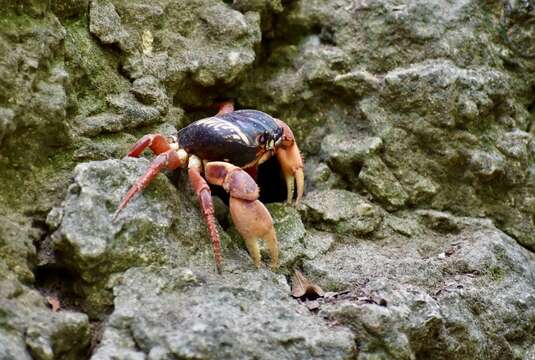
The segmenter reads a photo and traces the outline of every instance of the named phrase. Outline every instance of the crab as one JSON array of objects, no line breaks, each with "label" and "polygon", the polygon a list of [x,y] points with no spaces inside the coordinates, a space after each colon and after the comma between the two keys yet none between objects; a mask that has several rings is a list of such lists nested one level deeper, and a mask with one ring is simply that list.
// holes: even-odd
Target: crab
[{"label": "crab", "polygon": [[222,273],[222,260],[220,238],[217,230],[213,204],[209,184],[221,186],[229,195],[229,207],[232,220],[236,228],[245,241],[246,246],[255,266],[260,268],[261,258],[257,240],[262,239],[266,241],[271,259],[270,268],[277,268],[279,254],[277,238],[271,215],[259,198],[259,188],[255,181],[258,166],[273,156],[279,161],[286,182],[288,203],[292,203],[295,191],[295,205],[299,204],[303,194],[304,184],[303,161],[291,129],[284,122],[258,110],[234,110],[233,102],[228,101],[219,104],[219,111],[216,115],[196,121],[178,131],[170,140],[159,134],[148,134],[139,139],[127,155],[138,158],[147,147],[156,155],[145,173],[133,184],[120,203],[113,217],[114,222],[120,212],[134,196],[147,186],[164,169],[174,170],[180,168],[187,168],[189,180],[197,196],[199,204],[211,238],[217,272]]}]

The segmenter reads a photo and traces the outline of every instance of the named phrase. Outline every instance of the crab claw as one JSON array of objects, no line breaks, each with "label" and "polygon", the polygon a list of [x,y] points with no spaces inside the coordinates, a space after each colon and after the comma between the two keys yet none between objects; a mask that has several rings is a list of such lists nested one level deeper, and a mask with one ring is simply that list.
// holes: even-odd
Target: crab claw
[{"label": "crab claw", "polygon": [[208,162],[205,167],[205,177],[209,183],[222,186],[230,195],[229,206],[233,222],[241,236],[244,238],[246,245],[256,267],[259,268],[261,257],[257,241],[261,238],[267,242],[268,247],[271,257],[271,268],[276,268],[278,265],[278,244],[272,218],[269,212],[263,204],[258,200],[259,190],[257,185],[249,174],[240,168],[225,162]]},{"label": "crab claw", "polygon": [[270,268],[275,269],[278,265],[278,244],[271,215],[263,204],[259,200],[249,201],[236,198],[231,196],[229,202],[230,211],[233,222],[241,236],[244,238],[246,246],[253,261],[256,267],[259,268],[261,259],[260,251],[258,245],[259,238],[266,240],[271,258]]},{"label": "crab claw", "polygon": [[275,152],[282,169],[286,181],[287,189],[287,202],[291,204],[294,193],[294,184],[296,185],[297,195],[295,205],[298,206],[302,197],[304,189],[304,174],[303,169],[304,167],[302,158],[297,145],[292,131],[285,123],[277,119],[278,124],[283,128],[283,132],[282,139]]}]

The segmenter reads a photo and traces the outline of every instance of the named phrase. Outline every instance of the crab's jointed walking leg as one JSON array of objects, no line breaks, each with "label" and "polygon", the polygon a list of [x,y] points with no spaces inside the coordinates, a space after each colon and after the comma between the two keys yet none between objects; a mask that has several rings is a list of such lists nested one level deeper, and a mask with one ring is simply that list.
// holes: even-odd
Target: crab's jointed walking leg
[{"label": "crab's jointed walking leg", "polygon": [[145,174],[138,178],[137,180],[129,190],[119,205],[112,218],[112,222],[116,219],[121,210],[125,207],[132,197],[146,187],[162,169],[166,168],[172,171],[181,165],[181,161],[177,152],[173,150],[168,142],[162,135],[156,134],[149,134],[151,135],[146,135],[137,142],[127,156],[138,157],[146,147],[150,147],[158,156],[154,158]]},{"label": "crab's jointed walking leg", "polygon": [[272,218],[269,212],[262,203],[258,200],[259,190],[257,185],[248,173],[240,168],[225,162],[208,162],[205,167],[205,176],[208,182],[212,184],[221,186],[230,194],[229,204],[232,220],[238,231],[244,239],[249,252],[256,267],[260,267],[260,253],[257,242],[261,238],[268,242],[267,243],[271,258],[271,262],[270,266],[275,269],[278,265],[278,244]]},{"label": "crab's jointed walking leg", "polygon": [[216,226],[215,213],[209,186],[204,178],[200,175],[201,167],[201,163],[199,159],[192,155],[188,167],[189,167],[188,172],[190,182],[195,192],[196,192],[201,210],[207,224],[212,242],[217,271],[220,275],[222,272],[222,259],[220,238]]},{"label": "crab's jointed walking leg", "polygon": [[171,146],[165,138],[160,134],[147,134],[137,141],[130,151],[126,156],[135,157],[139,157],[142,152],[148,147],[157,155],[162,153],[171,149]]}]

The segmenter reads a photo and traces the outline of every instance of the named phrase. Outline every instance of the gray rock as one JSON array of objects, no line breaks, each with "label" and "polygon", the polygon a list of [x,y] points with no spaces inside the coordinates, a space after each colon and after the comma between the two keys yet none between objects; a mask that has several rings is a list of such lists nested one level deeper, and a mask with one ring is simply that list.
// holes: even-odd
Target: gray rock
[{"label": "gray rock", "polygon": [[283,277],[266,270],[242,272],[219,276],[194,269],[184,268],[173,269],[153,267],[129,269],[122,277],[122,283],[115,288],[114,311],[107,322],[102,341],[91,359],[98,360],[117,358],[161,359],[175,357],[191,359],[197,358],[216,359],[254,359],[349,359],[354,357],[356,351],[351,333],[341,327],[330,327],[320,318],[315,316],[290,297],[290,289]]},{"label": "gray rock", "polygon": [[45,306],[45,299],[35,290],[29,288],[21,283],[8,271],[5,263],[0,258],[0,312],[2,316],[2,321],[0,325],[0,356],[5,360],[26,359],[53,360],[60,357],[66,359],[79,359],[86,351],[90,341],[89,322],[86,314],[65,310],[54,313]]},{"label": "gray rock", "polygon": [[165,114],[170,104],[170,100],[166,93],[165,89],[155,77],[151,76],[141,78],[137,79],[133,82],[131,91],[136,97],[140,101],[147,105],[154,105],[160,112]]},{"label": "gray rock", "polygon": [[293,273],[292,269],[305,255],[306,249],[312,247],[305,241],[305,228],[301,220],[299,213],[296,209],[285,204],[268,204],[267,208],[273,217],[275,230],[279,244],[280,258],[280,266],[285,269],[287,273]]},{"label": "gray rock", "polygon": [[[148,5],[142,1],[126,1],[118,0],[112,2],[120,15],[121,26],[128,35],[128,46],[121,46],[126,56],[124,68],[131,78],[136,79],[146,76],[152,76],[169,86],[171,96],[177,96],[185,102],[203,103],[204,96],[193,91],[190,86],[184,86],[183,80],[187,77],[203,87],[213,86],[217,83],[233,83],[241,73],[251,65],[255,58],[254,46],[260,41],[259,16],[256,12],[241,13],[218,1],[208,1],[190,0],[177,4],[159,1]],[[166,23],[165,29],[159,28],[161,22]]]},{"label": "gray rock", "polygon": [[359,179],[370,193],[379,201],[383,203],[386,209],[393,210],[403,207],[407,201],[409,197],[403,187],[384,163],[379,157],[371,157],[365,161],[364,165],[358,176]]},{"label": "gray rock", "polygon": [[469,224],[457,234],[446,236],[427,232],[411,238],[410,243],[405,238],[393,236],[385,242],[362,241],[357,244],[341,244],[326,254],[303,264],[311,279],[327,290],[349,290],[320,304],[320,314],[339,323],[349,326],[354,333],[360,350],[358,359],[369,359],[379,357],[391,359],[427,358],[482,359],[527,358],[533,339],[533,334],[525,329],[533,326],[533,312],[531,308],[535,302],[535,289],[533,282],[535,259],[533,254],[521,247],[511,238],[489,224],[485,227],[481,221],[464,219]]},{"label": "gray rock", "polygon": [[506,155],[513,158],[521,160],[526,160],[527,154],[527,146],[528,142],[532,139],[532,135],[523,131],[516,129],[517,130],[507,133],[505,133],[501,139],[497,141],[497,146],[499,150]]},{"label": "gray rock", "polygon": [[382,212],[375,206],[357,194],[344,190],[334,190],[315,191],[308,194],[303,201],[303,213],[306,220],[321,229],[328,230],[343,234],[368,235],[374,231],[382,221]]},{"label": "gray rock", "polygon": [[458,232],[461,226],[458,218],[447,213],[433,210],[418,210],[417,213],[421,218],[424,224],[430,228],[437,231],[446,232]]},{"label": "gray rock", "polygon": [[323,190],[335,188],[340,188],[344,186],[344,182],[341,176],[330,169],[330,167],[325,163],[312,160],[308,160],[308,165],[305,169],[305,177],[311,184],[312,182],[314,188],[318,190]]},{"label": "gray rock", "polygon": [[348,135],[330,134],[325,137],[321,144],[321,149],[322,155],[326,158],[329,165],[339,173],[349,176],[352,179],[357,179],[359,170],[366,159],[380,151],[383,144],[381,139],[376,137],[368,137],[360,135]]},{"label": "gray rock", "polygon": [[14,111],[8,108],[0,108],[0,145],[1,143],[3,138],[10,133],[15,129],[15,125],[13,121],[14,115],[15,117]]},{"label": "gray rock", "polygon": [[[0,277],[0,358],[82,358],[88,341],[86,317],[65,310],[79,299],[93,319],[104,319],[111,310],[118,317],[108,323],[98,356],[123,358],[214,357],[228,349],[217,325],[235,325],[227,315],[243,310],[237,322],[247,333],[234,336],[253,351],[250,356],[343,358],[351,336],[356,337],[360,359],[395,358],[533,359],[533,255],[513,241],[535,250],[535,143],[533,136],[534,15],[528,1],[484,2],[470,0],[358,1],[338,0],[134,1],[128,0],[0,1],[3,13],[0,31]],[[281,243],[282,274],[289,275],[296,267],[328,290],[349,290],[304,304],[320,315],[315,317],[289,297],[282,277],[253,268],[241,241],[223,234],[226,279],[214,279],[211,248],[195,199],[182,175],[178,190],[162,175],[129,205],[116,225],[108,219],[130,184],[147,168],[143,159],[81,164],[68,194],[69,183],[77,163],[123,156],[135,140],[148,131],[167,134],[213,112],[207,107],[220,98],[234,98],[239,106],[266,111],[290,124],[305,158],[306,192],[312,201],[302,209],[304,225],[295,209],[270,204]],[[44,289],[52,266],[71,274],[74,294],[61,294],[65,309],[53,315],[34,288]],[[329,189],[347,189],[333,203],[315,195]],[[317,335],[337,331],[334,347],[327,347]],[[192,265],[195,278],[185,285],[179,272]],[[287,324],[295,310],[297,322],[305,324],[312,332]],[[363,204],[373,207],[371,217],[355,211]],[[160,284],[166,284],[159,299],[150,291]],[[192,318],[199,313],[220,315],[225,321],[210,317]],[[129,269],[135,266],[145,267],[146,278]],[[145,305],[156,308],[154,318],[141,310]],[[121,299],[113,311],[113,290]],[[353,335],[331,324],[350,326]],[[263,290],[281,294],[275,301]],[[137,295],[125,288],[124,278]],[[227,357],[237,357],[233,347]]]},{"label": "gray rock", "polygon": [[380,79],[375,75],[364,70],[355,70],[350,72],[334,76],[334,84],[339,87],[349,92],[358,96],[366,95],[373,92],[377,90],[381,87],[382,83]]},{"label": "gray rock", "polygon": [[[209,268],[213,269],[213,255],[207,231],[196,204],[191,202],[183,189],[180,191],[173,187],[164,175],[160,175],[141,193],[135,197],[119,215],[116,222],[112,222],[112,215],[120,201],[134,181],[145,172],[150,162],[144,159],[127,158],[123,161],[113,160],[80,164],[75,168],[74,183],[70,186],[68,195],[63,205],[63,215],[60,226],[52,236],[56,251],[62,253],[61,262],[81,277],[80,290],[87,298],[86,308],[94,315],[110,304],[108,279],[110,275],[124,271],[131,267],[146,264],[171,264],[176,266],[190,264],[203,264]],[[224,248],[230,246],[225,233],[220,231]]]},{"label": "gray rock", "polygon": [[105,44],[111,44],[115,43],[120,44],[126,39],[128,35],[121,26],[121,20],[114,6],[110,1],[104,0],[94,0],[90,2],[89,13],[90,22],[89,23],[89,28],[92,33],[99,38],[100,41]]},{"label": "gray rock", "polygon": [[469,160],[468,160],[470,168],[483,180],[490,180],[496,177],[505,172],[505,160],[503,156],[496,152],[492,152],[474,151],[469,154]]}]

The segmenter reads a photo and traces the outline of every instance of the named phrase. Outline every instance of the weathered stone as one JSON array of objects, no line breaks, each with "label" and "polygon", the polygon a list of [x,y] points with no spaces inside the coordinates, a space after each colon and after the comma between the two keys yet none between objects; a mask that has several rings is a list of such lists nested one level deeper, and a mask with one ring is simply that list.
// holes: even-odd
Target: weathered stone
[{"label": "weathered stone", "polygon": [[[322,162],[318,162],[313,160],[310,160],[305,168],[305,177],[314,184],[314,188],[318,190],[323,190],[343,187],[344,182],[341,176],[330,169],[328,165]],[[351,170],[351,168],[347,168],[345,169]],[[354,174],[354,170],[350,172]]]},{"label": "weathered stone", "polygon": [[498,140],[497,145],[498,149],[503,153],[508,156],[513,158],[525,161],[527,156],[527,145],[532,136],[526,132],[518,130],[512,131],[514,132],[505,133],[502,138]]},{"label": "weathered stone", "polygon": [[335,76],[334,80],[334,84],[339,87],[347,91],[358,96],[366,95],[375,91],[379,89],[381,85],[381,80],[377,77],[370,73],[364,70],[356,70],[348,73],[342,74]]},{"label": "weathered stone", "polygon": [[[113,160],[81,164],[75,169],[74,182],[69,189],[69,193],[64,203],[61,224],[53,236],[56,251],[62,254],[61,262],[80,276],[83,281],[79,286],[88,298],[87,308],[94,314],[109,304],[107,279],[112,274],[124,271],[131,267],[146,264],[164,264],[183,265],[192,263],[205,265],[213,269],[213,255],[206,229],[196,205],[190,202],[186,195],[176,190],[163,175],[158,176],[148,188],[134,198],[118,217],[116,222],[112,222],[112,215],[127,190],[139,176],[145,172],[149,162],[144,159],[127,158],[121,161]],[[228,239],[222,231],[222,241],[225,248],[229,246]]]},{"label": "weathered stone", "polygon": [[363,241],[356,244],[338,246],[326,254],[303,264],[310,279],[327,290],[350,290],[345,294],[320,304],[320,314],[339,323],[349,326],[354,333],[360,350],[358,359],[367,359],[379,355],[394,359],[429,357],[435,358],[476,359],[481,357],[490,359],[513,358],[527,358],[533,339],[533,334],[524,330],[533,326],[534,315],[529,304],[535,304],[535,292],[532,269],[535,261],[533,254],[518,246],[514,240],[489,224],[484,227],[481,221],[464,219],[469,225],[458,234],[445,237],[427,232],[411,239],[392,237],[386,242]]},{"label": "weathered stone", "polygon": [[12,132],[15,128],[15,123],[14,125],[13,119],[15,115],[14,111],[8,108],[0,108],[0,144],[2,143],[2,139],[7,135]]},{"label": "weathered stone", "polygon": [[165,91],[165,89],[155,77],[151,76],[141,78],[137,79],[133,82],[131,92],[135,95],[138,100],[147,105],[153,105],[162,113],[166,113],[168,108],[170,104],[170,100]]},{"label": "weathered stone", "polygon": [[272,215],[279,245],[280,257],[279,259],[281,267],[287,269],[288,274],[292,272],[292,267],[304,257],[306,250],[310,246],[305,241],[305,229],[298,211],[294,208],[284,204],[268,204],[267,208]]},{"label": "weathered stone", "polygon": [[359,179],[370,193],[379,201],[383,202],[386,208],[390,210],[394,210],[403,207],[408,200],[408,196],[404,189],[381,159],[377,157],[371,157],[365,161],[364,165],[358,176]]},{"label": "weathered stone", "polygon": [[356,180],[361,167],[365,160],[380,150],[382,146],[382,139],[375,137],[365,137],[358,135],[346,135],[330,134],[324,138],[321,144],[321,152],[326,159],[330,166],[338,172]]},{"label": "weathered stone", "polygon": [[119,15],[118,15],[114,6],[110,1],[104,0],[92,0],[90,4],[89,13],[90,22],[89,23],[89,28],[92,33],[99,38],[100,41],[105,44],[111,44],[113,43],[122,44],[125,39],[128,35],[121,26],[121,20]]},{"label": "weathered stone", "polygon": [[329,230],[344,234],[367,235],[373,232],[381,222],[382,218],[382,214],[380,210],[360,196],[349,191],[332,189],[332,190],[317,191],[309,193],[303,201],[304,209],[304,216],[307,221],[324,230]]},{"label": "weathered stone", "polygon": [[344,328],[327,326],[320,318],[313,315],[291,299],[289,287],[283,277],[266,270],[242,272],[222,276],[187,268],[170,269],[153,267],[129,269],[122,277],[122,283],[115,288],[114,311],[107,322],[102,341],[91,359],[98,360],[110,359],[119,357],[160,359],[173,357],[234,359],[240,358],[293,359],[297,358],[318,359],[350,359],[356,354],[351,334]]},{"label": "weathered stone", "polygon": [[458,219],[450,214],[443,212],[432,210],[418,210],[417,213],[422,219],[425,225],[434,230],[444,232],[458,232],[460,229],[460,225]]},{"label": "weathered stone", "polygon": [[67,359],[79,359],[87,349],[90,341],[89,324],[87,315],[67,310],[54,313],[44,305],[46,300],[37,292],[20,283],[8,270],[3,260],[0,258],[0,314],[2,314],[2,322],[0,326],[0,354],[5,360],[26,359],[52,360],[61,357]]},{"label": "weathered stone", "polygon": [[[178,4],[171,2],[160,1],[148,4],[142,1],[127,1],[117,0],[111,2],[119,14],[122,27],[114,26],[109,34],[116,34],[121,27],[127,34],[127,41],[120,42],[121,48],[127,57],[124,68],[131,78],[135,79],[146,76],[152,76],[167,84],[173,84],[171,97],[176,95],[185,102],[204,102],[202,96],[182,83],[187,76],[202,87],[214,86],[217,82],[231,83],[256,59],[253,46],[260,41],[259,16],[256,12],[241,13],[218,1],[207,1],[190,0]],[[109,14],[103,10],[101,17],[109,18]],[[159,25],[163,21],[167,26],[162,29]]]},{"label": "weathered stone", "polygon": [[[86,305],[92,317],[104,319],[112,303],[112,292],[129,294],[121,283],[122,273],[133,266],[165,266],[170,273],[195,265],[190,286],[163,271],[149,278],[127,275],[128,284],[143,295],[133,307],[137,310],[150,288],[145,283],[170,281],[178,290],[161,290],[172,299],[183,299],[198,290],[197,302],[208,301],[199,311],[219,315],[218,306],[231,315],[230,304],[244,305],[244,333],[234,336],[256,351],[249,356],[340,358],[346,345],[329,347],[309,333],[296,339],[297,329],[287,327],[288,313],[299,310],[322,334],[334,330],[326,324],[342,323],[352,329],[360,351],[356,358],[533,359],[533,256],[493,226],[494,224],[528,249],[535,249],[535,143],[533,139],[534,15],[527,1],[485,2],[470,0],[430,1],[266,0],[157,0],[149,2],[124,0],[0,1],[0,236],[0,279],[9,279],[0,290],[0,358],[86,358],[86,319],[66,316],[70,304]],[[222,289],[214,278],[211,246],[186,177],[180,176],[178,190],[162,175],[127,207],[117,225],[106,223],[128,186],[147,168],[143,160],[86,165],[96,172],[80,187],[79,169],[65,205],[61,206],[76,163],[124,156],[133,142],[147,132],[170,134],[194,120],[215,113],[209,105],[226,98],[235,98],[238,108],[254,108],[268,112],[290,124],[305,159],[306,201],[310,195],[316,210],[304,205],[305,227],[294,209],[269,204],[280,238],[283,275],[303,266],[307,276],[332,290],[350,290],[307,305],[322,316],[311,319],[309,310],[282,296],[275,301],[280,310],[274,310],[263,290],[245,288],[245,282],[267,290],[288,288],[264,270],[248,273],[254,268],[240,239],[223,236],[226,287]],[[211,319],[173,321],[182,310],[168,304],[155,306],[155,318],[130,312],[122,324],[106,325],[105,340],[97,355],[114,354],[117,358],[217,357],[228,349],[217,324],[235,324]],[[77,301],[61,293],[63,309],[54,315],[44,306],[45,299],[30,288],[46,289],[48,278],[68,273]],[[335,204],[314,200],[318,190],[347,189]],[[259,330],[252,326],[263,321],[252,316],[251,297],[260,314],[281,315]],[[373,207],[371,218],[354,213],[362,203]],[[263,342],[248,338],[247,334],[259,334]],[[57,249],[50,248],[54,230]],[[184,299],[186,309],[197,306]]]},{"label": "weathered stone", "polygon": [[468,162],[471,170],[483,180],[490,180],[496,177],[505,172],[505,160],[503,156],[496,152],[492,152],[474,151],[469,154],[469,158]]}]

